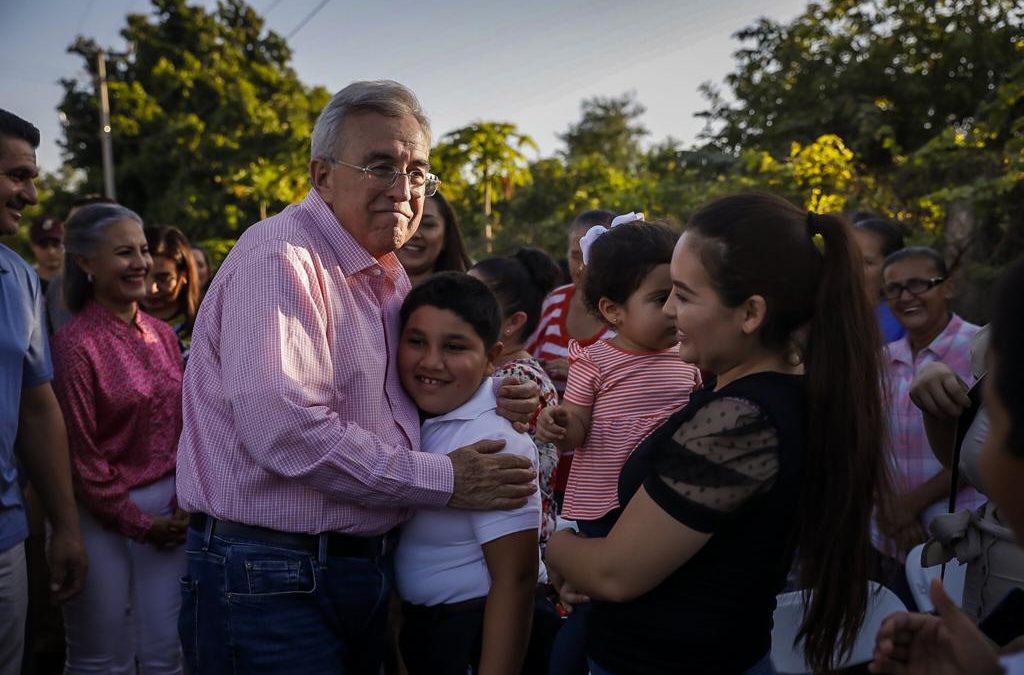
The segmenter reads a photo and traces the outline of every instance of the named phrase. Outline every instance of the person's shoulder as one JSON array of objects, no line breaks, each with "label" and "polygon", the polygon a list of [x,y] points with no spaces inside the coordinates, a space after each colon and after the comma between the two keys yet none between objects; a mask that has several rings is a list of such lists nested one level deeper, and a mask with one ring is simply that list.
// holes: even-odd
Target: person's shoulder
[{"label": "person's shoulder", "polygon": [[0,244],[0,273],[4,273],[13,274],[30,292],[39,293],[41,288],[38,276],[34,268],[17,253],[5,245]]},{"label": "person's shoulder", "polygon": [[150,315],[145,312],[140,310],[138,314],[138,320],[145,330],[153,333],[159,336],[163,340],[177,343],[177,336],[173,327],[166,322]]}]

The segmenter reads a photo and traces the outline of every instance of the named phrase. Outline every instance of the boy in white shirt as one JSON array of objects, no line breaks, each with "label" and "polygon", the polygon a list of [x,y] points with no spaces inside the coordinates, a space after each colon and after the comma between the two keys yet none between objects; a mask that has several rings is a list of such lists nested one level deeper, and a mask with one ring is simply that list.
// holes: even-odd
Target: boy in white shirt
[{"label": "boy in white shirt", "polygon": [[[540,495],[535,492],[524,507],[505,511],[421,510],[403,526],[395,557],[396,587],[404,603],[400,648],[410,675],[519,674],[527,650],[540,568],[538,545]],[[502,346],[498,339],[502,321],[499,306],[491,291],[479,280],[459,272],[436,274],[410,292],[400,311],[402,329],[397,360],[401,383],[420,409],[422,421],[421,446],[427,452],[442,453],[484,439],[506,440],[503,452],[522,455],[537,465],[536,448],[529,436],[515,431],[510,423],[495,413],[496,402],[491,375]]]}]

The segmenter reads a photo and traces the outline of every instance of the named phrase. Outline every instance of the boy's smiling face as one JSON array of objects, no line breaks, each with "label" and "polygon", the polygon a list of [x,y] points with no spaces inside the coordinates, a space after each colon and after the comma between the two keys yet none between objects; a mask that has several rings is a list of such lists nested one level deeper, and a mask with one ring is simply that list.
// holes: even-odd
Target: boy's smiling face
[{"label": "boy's smiling face", "polygon": [[410,313],[402,332],[397,355],[400,380],[404,388],[423,412],[432,416],[443,415],[466,403],[478,389],[483,379],[494,372],[493,361],[501,351],[501,342],[497,343],[489,350],[471,325],[452,311],[424,304]]}]

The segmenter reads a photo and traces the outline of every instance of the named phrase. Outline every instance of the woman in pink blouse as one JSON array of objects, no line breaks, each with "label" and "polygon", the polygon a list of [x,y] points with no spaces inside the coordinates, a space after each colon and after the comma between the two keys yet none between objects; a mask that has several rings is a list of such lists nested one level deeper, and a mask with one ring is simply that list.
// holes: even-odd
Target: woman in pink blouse
[{"label": "woman in pink blouse", "polygon": [[146,296],[146,276],[152,264],[140,217],[126,207],[98,203],[78,210],[66,224],[64,283],[64,300],[74,316],[53,338],[54,387],[65,418],[82,529],[91,567],[84,592],[63,608],[68,647],[65,673],[134,673],[136,660],[142,673],[181,673],[182,669],[176,623],[180,600],[178,580],[186,568],[183,544],[188,517],[176,507],[174,484],[176,448],[181,428],[181,358],[176,338],[169,325],[138,310],[138,302]]}]

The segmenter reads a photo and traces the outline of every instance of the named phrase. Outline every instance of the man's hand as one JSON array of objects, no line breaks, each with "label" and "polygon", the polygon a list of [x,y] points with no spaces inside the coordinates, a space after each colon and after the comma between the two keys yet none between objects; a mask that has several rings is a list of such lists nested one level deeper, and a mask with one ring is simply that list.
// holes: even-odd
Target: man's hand
[{"label": "man's hand", "polygon": [[50,588],[52,601],[56,604],[61,604],[77,595],[83,589],[88,569],[88,561],[79,530],[74,528],[53,528],[49,543]]},{"label": "man's hand", "polygon": [[497,406],[496,413],[513,423],[514,428],[520,432],[526,432],[530,421],[540,404],[540,390],[537,384],[529,380],[523,381],[513,376],[509,376],[502,379],[497,389]]},{"label": "man's hand", "polygon": [[568,411],[560,405],[545,408],[541,411],[537,421],[536,436],[539,441],[546,443],[557,443],[565,438],[570,419]]},{"label": "man's hand", "polygon": [[568,360],[559,357],[558,359],[542,360],[541,364],[546,373],[554,380],[563,381],[567,380],[569,367]]},{"label": "man's hand", "polygon": [[482,511],[514,509],[525,505],[529,496],[536,492],[536,473],[528,459],[514,455],[496,455],[506,444],[501,440],[485,440],[455,450],[448,454],[452,462],[454,474],[453,495],[448,503],[448,507]]},{"label": "man's hand", "polygon": [[912,384],[909,395],[914,404],[924,413],[939,418],[957,418],[971,403],[967,395],[968,387],[958,375],[946,364],[939,362],[934,362],[925,365],[919,370]]},{"label": "man's hand", "polygon": [[885,619],[876,638],[874,658],[868,669],[873,673],[887,673],[894,675],[994,675],[1004,672],[998,661],[996,650],[970,619],[959,610],[945,592],[939,580],[933,579],[930,594],[938,616],[915,613],[899,612]]}]

